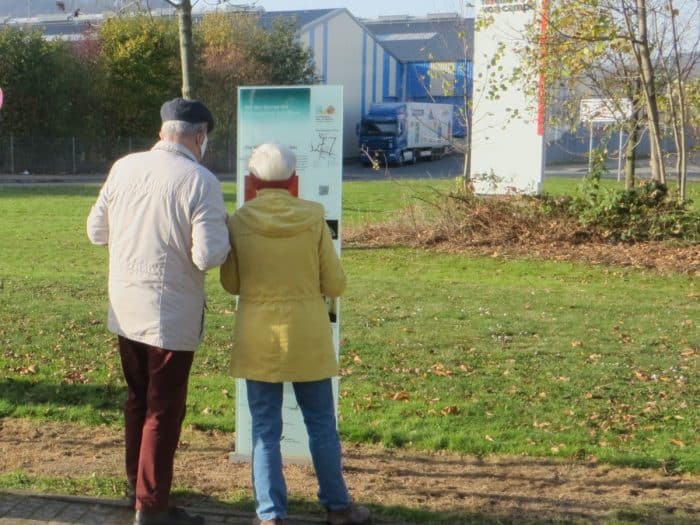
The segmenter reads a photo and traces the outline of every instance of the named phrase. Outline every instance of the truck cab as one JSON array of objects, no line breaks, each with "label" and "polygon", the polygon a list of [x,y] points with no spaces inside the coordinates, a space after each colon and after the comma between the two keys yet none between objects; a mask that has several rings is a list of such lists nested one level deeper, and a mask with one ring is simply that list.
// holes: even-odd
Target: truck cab
[{"label": "truck cab", "polygon": [[406,104],[372,104],[369,113],[362,118],[359,128],[360,160],[367,165],[373,160],[383,163],[393,163],[402,164],[405,159],[403,153],[407,145]]}]

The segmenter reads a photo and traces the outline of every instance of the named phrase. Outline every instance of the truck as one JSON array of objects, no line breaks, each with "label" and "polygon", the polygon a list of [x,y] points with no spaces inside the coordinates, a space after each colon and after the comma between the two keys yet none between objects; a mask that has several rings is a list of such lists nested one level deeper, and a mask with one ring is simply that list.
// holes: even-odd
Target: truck
[{"label": "truck", "polygon": [[393,102],[389,103],[372,103],[367,114],[363,116],[358,127],[360,154],[360,160],[366,165],[374,163],[403,165],[405,163],[415,163],[419,158],[436,159],[442,157],[451,147],[453,115],[453,104],[447,104],[416,102]]}]

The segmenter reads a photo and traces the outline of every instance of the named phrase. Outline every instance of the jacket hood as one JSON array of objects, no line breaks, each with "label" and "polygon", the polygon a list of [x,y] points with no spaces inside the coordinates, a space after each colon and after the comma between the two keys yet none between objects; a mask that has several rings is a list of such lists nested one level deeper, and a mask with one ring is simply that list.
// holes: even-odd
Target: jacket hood
[{"label": "jacket hood", "polygon": [[259,234],[270,237],[289,237],[316,226],[324,216],[324,210],[320,204],[296,198],[283,189],[265,189],[258,192],[256,197],[248,202],[235,213],[233,217],[238,220],[244,225]]}]

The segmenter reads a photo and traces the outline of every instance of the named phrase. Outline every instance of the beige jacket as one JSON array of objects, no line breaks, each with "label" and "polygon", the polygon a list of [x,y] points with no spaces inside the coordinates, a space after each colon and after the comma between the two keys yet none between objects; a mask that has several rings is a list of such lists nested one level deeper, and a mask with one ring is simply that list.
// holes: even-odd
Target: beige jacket
[{"label": "beige jacket", "polygon": [[196,157],[185,147],[171,142],[161,141],[150,151],[128,155],[114,164],[87,221],[87,235],[94,244],[110,246],[108,327],[111,331],[133,340],[171,350],[194,351],[203,337],[205,299],[204,284],[206,271],[221,264],[228,254],[229,244],[225,209],[219,181],[210,171],[196,161]]},{"label": "beige jacket", "polygon": [[228,221],[232,249],[221,268],[220,278],[224,289],[240,296],[234,330],[231,369],[235,377],[271,382],[320,380],[337,375],[338,367],[332,340],[330,321],[324,297],[338,297],[345,288],[346,278],[332,243],[330,232],[325,222],[323,205],[293,197],[286,190],[268,189],[259,192],[258,196],[241,207]]}]

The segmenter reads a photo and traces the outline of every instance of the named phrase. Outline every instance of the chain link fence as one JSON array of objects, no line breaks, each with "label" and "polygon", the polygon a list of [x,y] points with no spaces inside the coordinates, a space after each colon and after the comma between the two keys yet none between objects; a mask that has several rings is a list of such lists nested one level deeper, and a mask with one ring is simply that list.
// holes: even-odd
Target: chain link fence
[{"label": "chain link fence", "polygon": [[[29,136],[11,136],[0,136],[0,174],[63,175],[87,175],[91,174],[102,175],[106,174],[115,160],[129,153],[150,149],[157,142],[157,138],[131,137],[121,138],[114,142],[107,142],[101,138],[79,137],[70,137],[52,138]],[[217,175],[233,174],[235,170],[235,147],[233,138],[219,138],[213,137],[209,140],[203,163]]]}]

